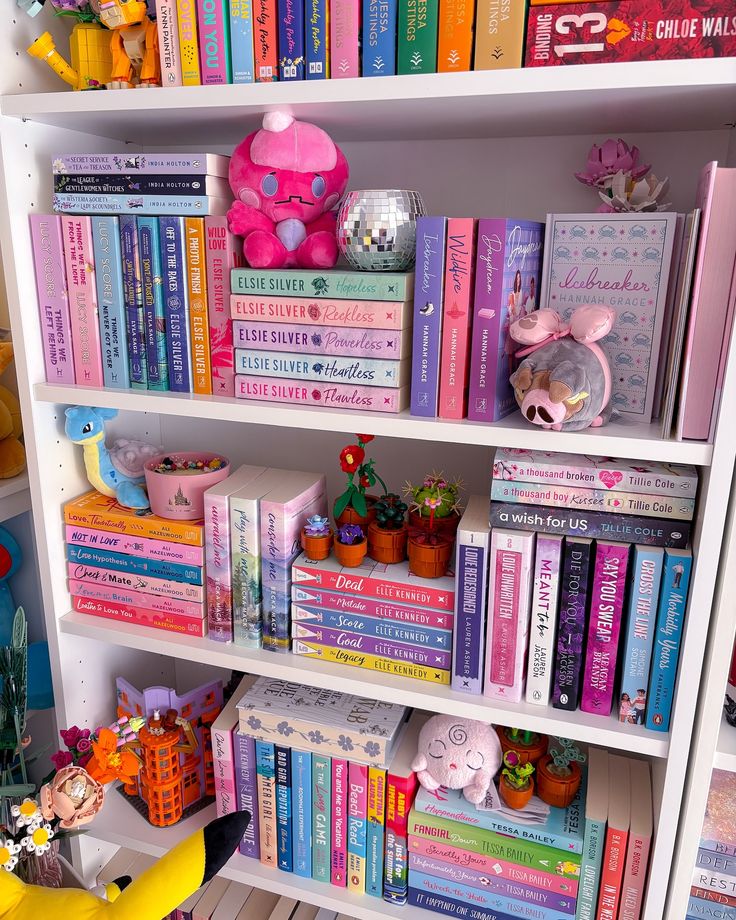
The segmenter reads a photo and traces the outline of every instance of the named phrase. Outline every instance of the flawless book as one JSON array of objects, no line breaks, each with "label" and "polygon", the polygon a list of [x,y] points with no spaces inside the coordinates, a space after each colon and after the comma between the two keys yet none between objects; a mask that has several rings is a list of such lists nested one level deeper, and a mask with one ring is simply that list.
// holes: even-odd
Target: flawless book
[{"label": "flawless book", "polygon": [[416,244],[416,278],[414,295],[413,344],[412,360],[411,415],[433,418],[437,416],[440,381],[440,353],[442,329],[442,309],[447,218],[443,217],[420,217],[417,221]]}]

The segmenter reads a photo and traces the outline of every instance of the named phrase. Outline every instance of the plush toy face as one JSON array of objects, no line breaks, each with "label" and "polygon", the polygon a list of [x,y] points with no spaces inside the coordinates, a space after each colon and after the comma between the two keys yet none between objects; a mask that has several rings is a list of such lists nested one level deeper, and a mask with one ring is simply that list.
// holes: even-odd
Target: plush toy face
[{"label": "plush toy face", "polygon": [[114,418],[117,414],[117,410],[78,406],[68,408],[65,413],[65,432],[68,438],[75,444],[83,444],[90,441],[97,440],[104,436],[104,424],[106,419]]}]

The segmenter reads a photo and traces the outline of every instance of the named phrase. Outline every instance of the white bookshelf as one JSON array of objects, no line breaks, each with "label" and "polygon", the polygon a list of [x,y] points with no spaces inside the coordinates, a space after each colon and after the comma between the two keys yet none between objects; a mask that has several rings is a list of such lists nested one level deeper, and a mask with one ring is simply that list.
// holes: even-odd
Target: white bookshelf
[{"label": "white bookshelf", "polygon": [[[736,60],[665,62],[289,84],[80,93],[67,92],[43,66],[22,51],[50,22],[29,20],[18,13],[0,36],[0,58],[7,64],[0,85],[3,208],[0,228],[29,461],[29,477],[59,724],[103,724],[114,711],[114,677],[121,673],[138,686],[169,682],[183,689],[220,668],[283,676],[416,706],[559,734],[647,757],[652,765],[655,799],[655,836],[644,920],[681,920],[684,912],[665,908],[676,839],[736,451],[732,409],[736,395],[736,359],[733,348],[724,388],[725,411],[712,443],[660,440],[657,427],[617,423],[595,432],[545,433],[512,418],[494,426],[309,409],[199,397],[55,386],[44,382],[27,213],[48,211],[51,197],[50,158],[59,153],[159,149],[230,151],[267,111],[281,106],[328,129],[343,146],[351,166],[351,187],[412,187],[423,192],[430,212],[453,215],[510,214],[542,220],[547,212],[594,210],[595,197],[571,177],[584,164],[589,145],[612,134],[638,144],[658,175],[670,174],[674,209],[692,208],[699,169],[710,159],[736,164],[733,136]],[[671,730],[668,735],[620,725],[616,720],[531,706],[509,706],[456,694],[446,688],[289,656],[250,651],[69,613],[61,506],[87,488],[81,453],[63,435],[63,409],[69,404],[106,405],[121,410],[108,434],[146,437],[173,450],[204,443],[237,461],[326,471],[332,496],[342,483],[336,455],[355,430],[377,434],[371,453],[392,489],[436,466],[464,477],[468,493],[487,493],[494,446],[529,447],[693,463],[701,468],[701,487],[694,533],[696,559]],[[225,875],[369,920],[391,917],[419,920],[420,912],[270,871],[236,855],[225,870]],[[153,853],[163,852],[206,815],[166,831],[152,828],[114,793],[76,852],[82,868],[91,868],[111,843]]]}]

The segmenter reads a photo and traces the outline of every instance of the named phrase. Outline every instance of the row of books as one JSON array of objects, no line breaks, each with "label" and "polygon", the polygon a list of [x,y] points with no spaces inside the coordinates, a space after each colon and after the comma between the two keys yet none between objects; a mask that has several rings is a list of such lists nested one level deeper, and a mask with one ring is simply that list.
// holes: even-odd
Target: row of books
[{"label": "row of books", "polygon": [[736,916],[736,830],[733,817],[733,802],[736,795],[736,774],[727,771],[715,769],[711,775],[711,781],[696,862],[693,872],[691,890],[687,910],[687,920],[733,920]]}]

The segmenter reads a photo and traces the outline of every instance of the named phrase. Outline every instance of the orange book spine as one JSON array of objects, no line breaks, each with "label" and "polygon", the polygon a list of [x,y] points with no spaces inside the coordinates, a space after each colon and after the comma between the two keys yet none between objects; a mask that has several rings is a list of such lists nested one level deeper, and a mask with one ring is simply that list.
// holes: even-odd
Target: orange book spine
[{"label": "orange book spine", "polygon": [[617,920],[621,896],[628,832],[609,827],[606,836],[597,915],[597,920]]},{"label": "orange book spine", "polygon": [[204,542],[204,529],[202,521],[178,521],[161,518],[151,513],[143,515],[119,505],[116,500],[95,491],[91,491],[67,503],[64,507],[64,519],[66,524],[161,540],[198,546],[202,546]]},{"label": "orange book spine", "polygon": [[212,384],[205,256],[204,218],[185,218],[185,233],[187,254],[190,325],[193,389],[194,393],[212,395]]},{"label": "orange book spine", "polygon": [[469,0],[440,0],[438,47],[438,72],[470,71],[472,63],[474,20],[475,13],[474,4]]},{"label": "orange book spine", "polygon": [[525,32],[526,0],[478,0],[476,12],[474,70],[488,70],[517,68],[522,66]]},{"label": "orange book spine", "polygon": [[278,29],[276,0],[253,0],[254,28],[255,82],[276,82],[278,78]]}]

